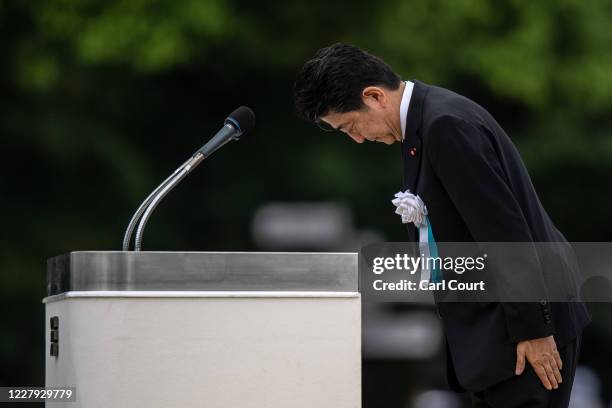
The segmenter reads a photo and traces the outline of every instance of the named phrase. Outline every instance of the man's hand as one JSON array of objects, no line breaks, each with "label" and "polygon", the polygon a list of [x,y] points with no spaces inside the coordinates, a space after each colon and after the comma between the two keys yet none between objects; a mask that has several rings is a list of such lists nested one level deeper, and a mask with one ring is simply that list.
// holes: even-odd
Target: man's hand
[{"label": "man's hand", "polygon": [[518,375],[522,374],[525,368],[525,358],[529,362],[547,390],[557,389],[562,380],[560,372],[562,368],[562,362],[552,335],[547,337],[523,341],[517,343],[517,360],[515,373]]}]

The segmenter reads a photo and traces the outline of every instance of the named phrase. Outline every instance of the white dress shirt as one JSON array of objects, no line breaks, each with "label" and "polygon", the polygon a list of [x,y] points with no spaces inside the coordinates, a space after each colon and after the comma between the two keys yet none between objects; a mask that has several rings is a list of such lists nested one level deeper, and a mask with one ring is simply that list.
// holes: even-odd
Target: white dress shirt
[{"label": "white dress shirt", "polygon": [[410,102],[414,86],[414,83],[410,81],[405,81],[406,85],[402,97],[400,107],[400,120],[402,135],[402,141],[405,136],[406,120]]}]

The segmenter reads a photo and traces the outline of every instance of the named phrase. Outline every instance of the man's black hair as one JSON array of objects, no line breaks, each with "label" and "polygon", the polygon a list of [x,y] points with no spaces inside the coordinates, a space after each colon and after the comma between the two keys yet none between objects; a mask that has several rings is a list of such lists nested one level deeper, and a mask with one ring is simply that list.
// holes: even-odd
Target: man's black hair
[{"label": "man's black hair", "polygon": [[331,111],[342,113],[361,109],[363,107],[362,90],[369,86],[378,86],[393,90],[397,89],[401,82],[400,78],[383,60],[360,49],[346,44],[336,43],[317,51],[313,58],[305,63],[297,77],[294,87],[294,99],[297,115],[308,121],[316,122]]}]

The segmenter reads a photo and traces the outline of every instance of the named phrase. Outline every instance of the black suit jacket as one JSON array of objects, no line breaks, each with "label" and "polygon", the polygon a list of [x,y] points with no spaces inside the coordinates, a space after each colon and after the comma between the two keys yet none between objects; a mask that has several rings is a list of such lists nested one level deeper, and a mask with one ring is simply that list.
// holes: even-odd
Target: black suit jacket
[{"label": "black suit jacket", "polygon": [[[518,152],[502,128],[486,110],[471,100],[448,90],[415,81],[407,116],[405,136],[402,146],[404,189],[419,195],[426,204],[435,240],[439,242],[568,242],[553,224],[540,202]],[[590,319],[585,304],[578,302],[548,302],[543,298],[541,302],[518,303],[438,303],[437,307],[445,329],[448,355],[447,360],[449,385],[456,390],[480,391],[514,375],[516,360],[516,342],[553,335],[559,349],[579,335]],[[408,230],[411,242],[418,241],[418,230],[410,223]],[[560,262],[555,267],[566,268],[569,262]]]}]

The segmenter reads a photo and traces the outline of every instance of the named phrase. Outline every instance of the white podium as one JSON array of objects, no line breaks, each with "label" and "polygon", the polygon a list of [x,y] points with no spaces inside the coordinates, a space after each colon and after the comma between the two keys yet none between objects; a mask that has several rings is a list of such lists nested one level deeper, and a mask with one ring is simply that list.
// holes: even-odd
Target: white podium
[{"label": "white podium", "polygon": [[358,291],[357,254],[352,253],[74,252],[48,260],[48,296],[44,300],[46,307],[46,387],[76,387],[76,402],[48,403],[52,407],[139,407],[274,408],[305,407],[356,408],[361,406],[361,303]]}]

